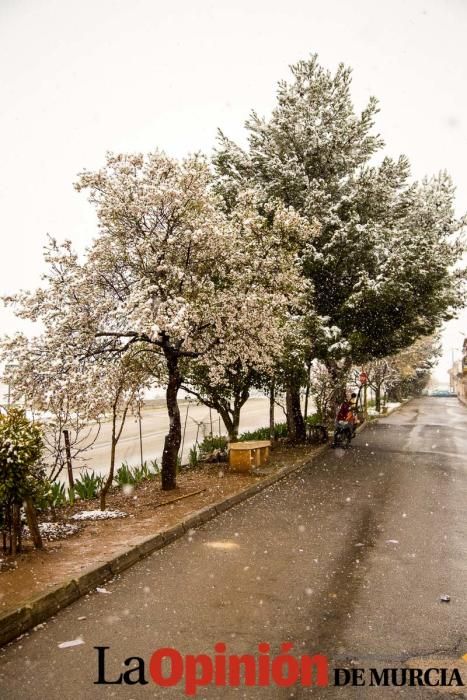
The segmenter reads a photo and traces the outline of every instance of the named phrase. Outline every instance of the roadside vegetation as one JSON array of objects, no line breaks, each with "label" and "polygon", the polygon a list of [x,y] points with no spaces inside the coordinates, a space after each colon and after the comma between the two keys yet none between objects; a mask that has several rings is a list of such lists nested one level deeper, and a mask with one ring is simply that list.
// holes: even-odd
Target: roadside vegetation
[{"label": "roadside vegetation", "polygon": [[[464,220],[454,216],[454,185],[445,171],[415,182],[406,155],[389,156],[375,127],[379,105],[373,97],[360,113],[351,102],[351,70],[341,65],[333,75],[314,56],[291,67],[291,78],[278,84],[274,109],[266,119],[253,111],[246,124],[246,147],[240,147],[221,132],[212,156],[194,155],[177,161],[160,151],[146,154],[109,154],[101,169],[81,172],[74,186],[86,194],[98,217],[99,231],[84,255],[77,255],[69,241],[48,240],[45,250],[46,271],[41,288],[3,298],[18,315],[38,327],[37,335],[18,334],[2,339],[1,358],[13,405],[48,416],[47,431],[22,411],[10,406],[0,420],[0,524],[5,548],[14,553],[21,545],[20,511],[23,504],[34,532],[34,510],[46,502],[50,507],[98,497],[103,512],[110,491],[157,478],[163,491],[176,489],[182,440],[179,395],[181,389],[221,415],[229,438],[210,435],[190,450],[189,465],[226,459],[228,441],[270,439],[303,445],[314,433],[311,427],[330,426],[347,388],[358,388],[359,373],[366,372],[378,412],[385,402],[422,391],[439,350],[439,329],[465,302],[465,273],[460,264],[465,251]],[[160,463],[116,467],[116,449],[128,415],[139,415],[148,388],[164,387],[170,426]],[[87,472],[75,479],[72,462],[94,442],[104,419],[112,422],[107,476]],[[270,398],[269,424],[257,430],[239,435],[241,410],[255,388]],[[285,422],[275,421],[277,404],[284,410]]]}]

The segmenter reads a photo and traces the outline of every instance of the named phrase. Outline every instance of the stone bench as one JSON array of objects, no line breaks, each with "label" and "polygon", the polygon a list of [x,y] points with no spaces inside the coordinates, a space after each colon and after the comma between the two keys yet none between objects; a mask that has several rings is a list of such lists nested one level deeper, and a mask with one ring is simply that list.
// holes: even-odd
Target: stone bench
[{"label": "stone bench", "polygon": [[252,466],[257,467],[263,464],[268,460],[271,443],[268,439],[261,441],[249,441],[229,443],[229,466],[233,471],[244,472],[250,471]]}]

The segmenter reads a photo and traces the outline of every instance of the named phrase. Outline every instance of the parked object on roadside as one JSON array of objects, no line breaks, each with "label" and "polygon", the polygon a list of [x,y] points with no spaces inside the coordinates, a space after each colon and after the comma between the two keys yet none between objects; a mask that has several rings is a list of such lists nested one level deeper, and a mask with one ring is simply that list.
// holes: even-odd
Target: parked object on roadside
[{"label": "parked object on roadside", "polygon": [[345,399],[342,403],[338,411],[336,418],[336,422],[333,442],[331,446],[334,448],[337,447],[341,447],[345,449],[349,448],[352,438],[355,437],[356,425],[356,416],[351,401]]},{"label": "parked object on roadside", "polygon": [[351,427],[347,421],[337,421],[336,424],[333,441],[331,445],[332,448],[336,448],[340,447],[344,449],[349,449],[351,442],[353,436]]},{"label": "parked object on roadside", "polygon": [[307,431],[308,439],[313,443],[323,444],[327,442],[329,437],[328,430],[325,425],[307,425]]},{"label": "parked object on roadside", "polygon": [[450,596],[448,594],[444,594],[440,596],[440,601],[443,602],[449,603],[450,601]]},{"label": "parked object on roadside", "polygon": [[226,454],[225,450],[218,448],[211,452],[203,455],[203,462],[210,463],[218,463],[226,461]]},{"label": "parked object on roadside", "polygon": [[324,423],[320,414],[318,413],[308,417],[306,421],[306,428],[307,436],[308,440],[312,443],[323,444],[328,442],[329,437],[328,428]]},{"label": "parked object on roadside", "polygon": [[225,436],[219,435],[207,435],[198,446],[198,458],[200,462],[218,462],[227,461],[228,454],[227,439]]}]

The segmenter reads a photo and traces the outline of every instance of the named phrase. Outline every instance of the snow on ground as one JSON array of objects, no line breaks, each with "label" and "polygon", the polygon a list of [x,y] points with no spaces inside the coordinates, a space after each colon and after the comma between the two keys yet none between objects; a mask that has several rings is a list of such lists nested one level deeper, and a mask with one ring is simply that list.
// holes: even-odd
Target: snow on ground
[{"label": "snow on ground", "polygon": [[91,520],[95,520],[112,519],[126,517],[127,513],[117,510],[113,511],[109,510],[104,511],[98,510],[92,511],[82,511],[73,515],[71,519],[76,521]]},{"label": "snow on ground", "polygon": [[[42,523],[39,523],[39,530],[43,539],[47,541],[54,541],[59,539],[63,539],[69,536],[76,534],[79,530],[79,525],[69,523],[55,522],[46,522]],[[29,529],[26,525],[23,529],[23,536],[26,538],[30,538],[30,533]]]},{"label": "snow on ground", "polygon": [[[395,408],[399,407],[402,404],[399,402],[389,402],[384,406],[388,409],[387,410],[388,413],[392,412]],[[382,413],[378,413],[374,407],[370,407],[369,409],[368,407],[368,414],[371,416],[383,416],[386,415]]]}]

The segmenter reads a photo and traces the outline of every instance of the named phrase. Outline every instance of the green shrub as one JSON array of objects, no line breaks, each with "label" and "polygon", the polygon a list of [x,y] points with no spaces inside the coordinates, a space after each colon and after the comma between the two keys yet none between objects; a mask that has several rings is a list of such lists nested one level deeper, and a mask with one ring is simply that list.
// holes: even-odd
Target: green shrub
[{"label": "green shrub", "polygon": [[132,470],[132,468],[129,469],[133,479],[132,484],[137,485],[145,480],[150,480],[154,478],[158,472],[157,460],[153,460],[152,464],[153,466],[155,462],[155,470],[151,471],[151,468],[145,460],[142,466],[135,466]]},{"label": "green shrub", "polygon": [[104,477],[101,475],[96,475],[93,470],[92,472],[85,471],[79,478],[75,480],[74,489],[75,495],[78,495],[81,499],[86,500],[96,498],[102,488],[104,481]]},{"label": "green shrub", "polygon": [[[15,554],[21,550],[21,507],[24,501],[28,502],[30,518],[36,519],[35,505],[45,501],[50,491],[50,484],[46,477],[42,463],[43,441],[41,428],[27,418],[24,411],[9,407],[5,414],[0,414],[0,527],[3,531],[3,547],[4,551],[8,548],[9,553]],[[35,543],[36,547],[43,546],[39,538]]]},{"label": "green shrub", "polygon": [[130,468],[130,469],[132,476],[132,484],[136,486],[137,485],[139,484],[145,479],[144,466],[135,466],[134,468]]},{"label": "green shrub", "polygon": [[[259,428],[253,431],[248,431],[241,434],[238,439],[239,441],[270,440],[270,426]],[[287,437],[287,423],[277,423],[274,427],[274,438],[276,439],[283,438]]]},{"label": "green shrub", "polygon": [[60,507],[66,504],[67,498],[65,484],[57,482],[53,482],[50,487],[49,499],[49,503],[52,508]]},{"label": "green shrub", "polygon": [[189,466],[192,467],[196,467],[198,463],[199,459],[198,450],[196,445],[195,445],[190,449],[189,454]]},{"label": "green shrub", "polygon": [[215,450],[220,450],[223,452],[227,452],[227,439],[225,436],[208,435],[204,439],[198,446],[199,456],[200,461]]},{"label": "green shrub", "polygon": [[306,423],[313,426],[316,425],[322,425],[323,421],[322,417],[320,413],[315,413],[306,417]]},{"label": "green shrub", "polygon": [[157,459],[153,459],[148,462],[145,460],[141,466],[130,467],[125,461],[116,472],[114,479],[117,485],[121,487],[127,485],[135,486],[146,480],[151,480],[160,474],[160,468]]},{"label": "green shrub", "polygon": [[52,506],[52,509],[55,505],[53,501],[52,491],[53,485],[49,480],[45,479],[43,484],[43,488],[41,492],[36,494],[34,498],[34,505],[36,510],[41,512],[48,511]]},{"label": "green shrub", "polygon": [[131,468],[129,466],[125,461],[117,471],[115,475],[114,480],[117,484],[117,485],[121,487],[125,485],[134,485],[134,480]]},{"label": "green shrub", "polygon": [[150,465],[150,470],[151,468],[153,473],[150,477],[150,478],[154,478],[156,476],[160,474],[160,467],[156,458],[152,460],[151,459],[149,463]]},{"label": "green shrub", "polygon": [[43,448],[42,430],[38,425],[29,421],[24,412],[15,408],[9,408],[7,414],[0,414],[0,507],[8,507],[12,504],[21,505],[25,499],[30,497],[34,498],[43,496],[50,486],[45,478],[44,470],[41,463]]}]

